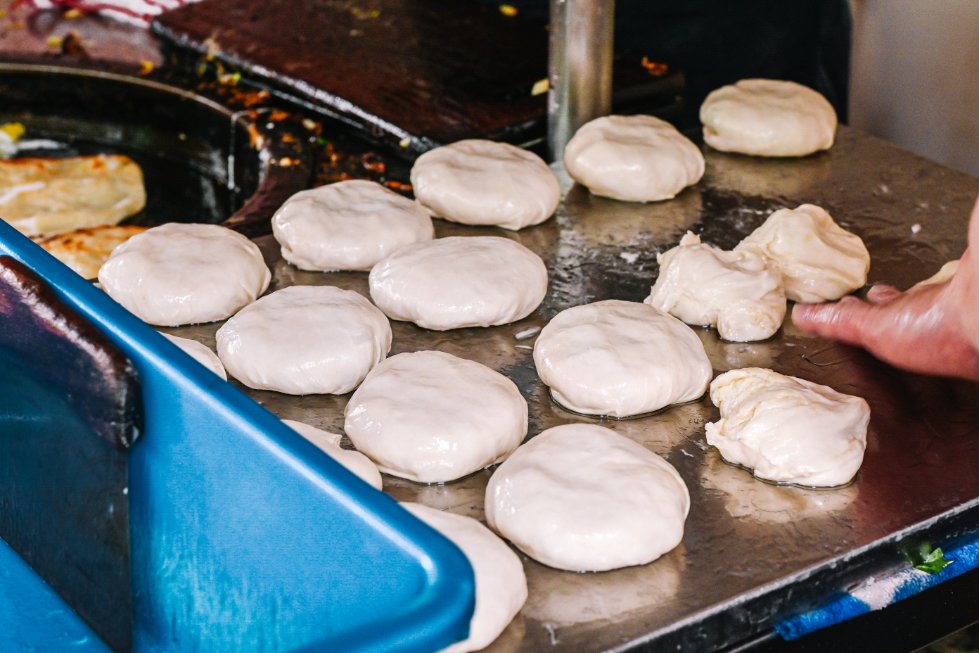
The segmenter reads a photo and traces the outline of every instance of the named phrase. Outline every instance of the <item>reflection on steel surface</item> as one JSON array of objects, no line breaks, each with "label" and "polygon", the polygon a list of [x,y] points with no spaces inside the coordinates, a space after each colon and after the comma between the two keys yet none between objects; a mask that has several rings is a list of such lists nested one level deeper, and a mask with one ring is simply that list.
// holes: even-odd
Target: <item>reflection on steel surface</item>
[{"label": "reflection on steel surface", "polygon": [[[966,224],[979,181],[913,156],[867,135],[842,128],[831,151],[798,160],[759,160],[707,150],[707,175],[672,202],[629,204],[591,197],[580,187],[572,188],[555,219],[518,233],[437,222],[438,235],[503,235],[541,254],[549,266],[551,288],[541,308],[513,325],[437,333],[395,322],[393,353],[437,348],[487,365],[513,378],[530,403],[530,436],[557,424],[582,421],[601,423],[663,455],[678,469],[691,491],[692,505],[682,545],[649,565],[598,574],[576,574],[549,569],[524,557],[531,589],[527,607],[490,651],[602,651],[651,640],[658,646],[719,647],[771,626],[773,617],[853,581],[852,560],[858,549],[891,551],[886,539],[902,529],[916,530],[942,514],[975,509],[974,528],[979,519],[979,386],[900,373],[857,350],[803,335],[788,321],[773,339],[758,343],[725,343],[709,329],[698,329],[716,373],[744,366],[765,366],[867,398],[873,414],[865,462],[852,486],[826,492],[760,484],[744,470],[725,465],[705,441],[703,424],[719,416],[707,398],[635,420],[615,421],[576,416],[555,405],[535,373],[530,350],[534,337],[518,340],[515,334],[543,325],[561,309],[609,297],[641,302],[657,274],[656,253],[672,247],[688,228],[703,235],[705,241],[728,249],[760,224],[772,210],[805,202],[820,204],[866,241],[872,256],[871,280],[909,286],[964,250]],[[388,476],[384,487],[393,497],[482,518],[484,489],[492,468],[445,485],[424,486]],[[281,417],[340,431],[347,397],[321,396],[289,397],[270,392],[248,392]],[[274,272],[272,290],[291,284],[333,284],[368,294],[366,273],[305,273],[283,264],[270,237],[258,240]],[[212,345],[216,324],[168,330]],[[915,235],[908,227],[916,222],[924,227]]]}]

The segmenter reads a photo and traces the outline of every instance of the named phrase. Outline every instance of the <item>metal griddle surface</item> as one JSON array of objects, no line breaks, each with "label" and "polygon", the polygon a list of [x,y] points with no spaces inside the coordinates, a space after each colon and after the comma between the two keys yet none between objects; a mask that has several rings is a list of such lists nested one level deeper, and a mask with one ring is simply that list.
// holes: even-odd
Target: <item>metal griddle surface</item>
[{"label": "metal griddle surface", "polygon": [[[867,135],[842,128],[832,151],[799,160],[761,160],[707,150],[706,178],[673,201],[642,205],[594,198],[578,186],[570,190],[555,219],[518,233],[437,222],[438,236],[496,233],[516,240],[542,255],[550,270],[550,291],[542,306],[526,319],[507,326],[438,333],[395,321],[392,354],[433,348],[482,362],[514,379],[530,403],[530,435],[567,422],[597,421],[665,456],[679,470],[691,492],[692,504],[682,545],[652,564],[597,574],[575,574],[550,569],[523,556],[531,593],[524,609],[490,651],[593,651],[621,649],[644,643],[654,648],[718,648],[770,627],[774,616],[803,607],[876,565],[898,561],[896,542],[963,514],[979,525],[979,385],[900,373],[857,350],[803,335],[789,321],[771,341],[746,344],[720,342],[713,330],[697,329],[717,373],[745,366],[769,367],[867,398],[873,412],[864,466],[851,486],[826,492],[774,486],[753,479],[747,471],[724,464],[705,441],[703,424],[719,416],[707,398],[635,420],[594,420],[572,414],[555,405],[535,374],[530,348],[534,339],[518,340],[514,334],[545,323],[559,311],[575,305],[609,298],[642,301],[657,273],[656,254],[674,245],[689,228],[710,243],[729,248],[760,224],[772,210],[811,201],[827,208],[837,220],[863,237],[872,255],[871,281],[887,281],[904,288],[936,271],[940,264],[963,253],[968,214],[979,187],[978,180],[928,162]],[[398,500],[411,500],[481,519],[484,491],[491,469],[453,483],[427,486],[385,476],[385,490]],[[292,396],[245,390],[275,414],[341,432],[346,396]],[[366,273],[304,273],[282,262],[273,239],[258,239],[275,274],[271,290],[294,284],[331,284],[368,294]],[[215,324],[166,330],[214,346]]]}]

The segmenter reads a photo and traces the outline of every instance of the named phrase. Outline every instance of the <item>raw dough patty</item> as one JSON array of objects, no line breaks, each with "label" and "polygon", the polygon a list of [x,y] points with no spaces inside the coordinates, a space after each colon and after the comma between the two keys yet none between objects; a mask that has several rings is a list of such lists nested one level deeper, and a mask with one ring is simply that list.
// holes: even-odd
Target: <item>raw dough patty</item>
[{"label": "raw dough patty", "polygon": [[564,154],[565,166],[570,176],[590,190],[593,194],[620,200],[644,202],[671,199],[684,188],[698,182],[705,171],[705,160],[699,148],[667,122],[651,116],[607,116],[593,120],[581,127],[567,145]]},{"label": "raw dough patty", "polygon": [[528,595],[526,579],[520,559],[507,545],[481,523],[469,517],[441,511],[415,503],[401,503],[402,507],[440,533],[460,548],[473,568],[475,580],[475,607],[467,639],[443,649],[440,653],[464,653],[481,650],[490,644],[499,636],[525,603]]},{"label": "raw dough patty", "polygon": [[344,430],[357,448],[379,464],[382,470],[393,475],[424,483],[446,482],[458,479],[502,460],[520,445],[528,431],[528,406],[514,383],[499,373],[479,363],[436,351],[397,354],[380,363],[367,377],[346,406]]},{"label": "raw dough patty", "polygon": [[785,157],[806,155],[830,148],[833,144],[837,122],[836,114],[832,106],[820,93],[794,82],[763,79],[746,79],[710,92],[700,109],[700,119],[704,127],[704,141],[717,150],[761,156]]},{"label": "raw dough patty", "polygon": [[289,198],[272,218],[273,235],[280,245],[283,258],[300,269],[318,271],[349,270],[368,270],[378,261],[407,244],[433,239],[434,231],[430,216],[418,203],[403,197],[375,182],[362,180],[348,180],[300,192]]},{"label": "raw dough patty", "polygon": [[216,332],[218,354],[230,374],[248,387],[296,395],[313,394],[343,394],[356,388],[372,368],[385,357],[391,346],[392,335],[389,322],[379,310],[358,293],[329,286],[291,286],[265,296],[239,312]]},{"label": "raw dough patty", "polygon": [[206,346],[197,341],[168,334],[160,333],[167,339],[209,370],[223,379],[227,381],[227,374],[222,363],[216,354]]},{"label": "raw dough patty", "polygon": [[869,405],[861,398],[839,393],[831,388],[762,368],[745,368],[724,373],[713,381],[710,388],[711,399],[720,410],[721,420],[706,425],[706,442],[718,448],[724,460],[750,468],[758,478],[807,486],[831,487],[847,483],[854,477],[863,460],[870,414]]},{"label": "raw dough patty", "polygon": [[546,430],[518,449],[492,476],[487,487],[485,511],[488,524],[529,556],[549,566],[572,571],[601,571],[648,563],[674,548],[681,540],[690,502],[687,488],[676,470],[666,461],[639,444],[604,427],[586,424],[569,424]]},{"label": "raw dough patty", "polygon": [[377,264],[371,271],[369,279],[371,297],[380,309],[392,319],[410,321],[424,328],[437,330],[506,324],[526,317],[542,302],[547,290],[547,270],[540,257],[525,247],[509,239],[497,237],[449,237],[407,246]]},{"label": "raw dough patty", "polygon": [[534,348],[534,359],[540,379],[551,388],[553,397],[560,404],[578,413],[624,417],[651,412],[672,404],[696,399],[704,394],[712,376],[712,368],[701,341],[689,327],[674,317],[646,304],[616,300],[608,300],[567,309],[555,316],[539,335]]},{"label": "raw dough patty", "polygon": [[301,435],[321,450],[367,483],[377,489],[382,489],[382,477],[376,465],[368,458],[360,452],[341,448],[340,443],[343,436],[323,430],[302,422],[292,420],[282,419],[283,423]]},{"label": "raw dough patty", "polygon": [[780,273],[768,267],[764,259],[750,252],[728,252],[701,243],[699,236],[688,231],[677,247],[657,256],[660,267],[659,275],[645,302],[670,314],[690,325],[716,326],[721,339],[740,342],[763,340],[772,336],[782,324],[786,311],[786,301]]},{"label": "raw dough patty", "polygon": [[560,189],[556,177],[544,161],[535,154],[509,144],[476,139],[461,141],[429,151],[418,158],[411,171],[411,181],[417,200],[438,216],[454,222],[473,225],[494,225],[514,230],[545,222],[554,212],[560,199]]},{"label": "raw dough patty", "polygon": [[225,319],[256,299],[269,285],[271,274],[258,247],[243,235],[219,225],[170,223],[156,227],[135,236],[116,248],[99,271],[98,279],[103,289],[115,300],[146,322],[160,327],[210,322]]},{"label": "raw dough patty", "polygon": [[786,297],[792,301],[807,302],[833,301],[865,285],[870,265],[870,254],[860,237],[841,228],[825,210],[815,205],[805,204],[795,209],[783,209],[773,212],[766,221],[735,248],[735,252],[748,251],[760,255],[781,271]]}]

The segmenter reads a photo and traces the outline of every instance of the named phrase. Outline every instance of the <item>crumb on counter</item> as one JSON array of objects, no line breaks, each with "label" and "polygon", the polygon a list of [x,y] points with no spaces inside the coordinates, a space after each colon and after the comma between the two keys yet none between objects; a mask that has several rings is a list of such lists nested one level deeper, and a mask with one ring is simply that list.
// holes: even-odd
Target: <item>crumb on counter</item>
[{"label": "crumb on counter", "polygon": [[514,334],[514,338],[517,340],[525,340],[530,338],[538,334],[541,330],[541,326],[535,326],[525,329],[521,330]]},{"label": "crumb on counter", "polygon": [[922,228],[921,224],[919,223],[914,223],[911,227],[911,232],[914,236],[915,235],[921,232]]},{"label": "crumb on counter", "polygon": [[630,264],[634,264],[637,260],[640,255],[636,252],[630,252],[624,251],[619,254],[619,257],[625,261]]}]

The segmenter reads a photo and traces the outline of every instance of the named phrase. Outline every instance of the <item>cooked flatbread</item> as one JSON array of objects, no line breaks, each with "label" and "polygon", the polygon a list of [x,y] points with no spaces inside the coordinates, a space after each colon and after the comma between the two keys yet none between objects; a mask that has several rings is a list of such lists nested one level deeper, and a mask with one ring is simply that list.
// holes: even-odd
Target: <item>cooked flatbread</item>
[{"label": "cooked flatbread", "polygon": [[103,226],[81,229],[53,236],[37,242],[39,245],[77,273],[86,279],[96,279],[99,270],[115,247],[137,234],[145,231],[147,227],[133,225],[119,226]]},{"label": "cooked flatbread", "polygon": [[0,218],[28,236],[49,236],[82,228],[116,224],[143,209],[146,202],[142,171],[134,161],[124,155],[95,155],[59,159],[31,158],[0,161]]}]

